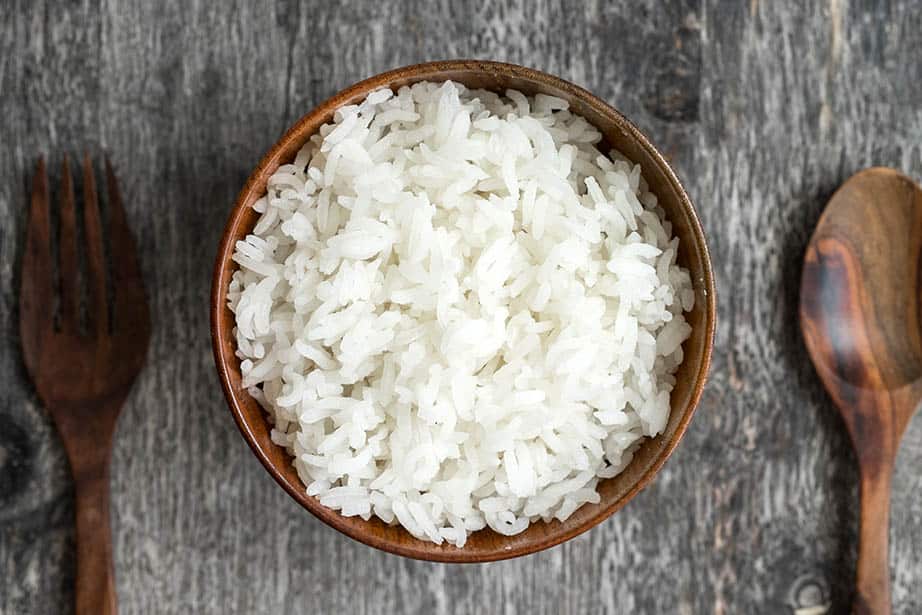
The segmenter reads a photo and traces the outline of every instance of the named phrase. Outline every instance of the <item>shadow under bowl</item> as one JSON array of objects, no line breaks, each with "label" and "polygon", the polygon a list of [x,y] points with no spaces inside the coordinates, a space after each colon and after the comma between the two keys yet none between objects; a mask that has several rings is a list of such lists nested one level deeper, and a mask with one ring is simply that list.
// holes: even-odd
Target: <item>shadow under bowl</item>
[{"label": "shadow under bowl", "polygon": [[[562,543],[595,526],[622,507],[651,481],[683,436],[702,393],[710,361],[716,317],[716,298],[710,260],[703,232],[692,203],[666,160],[637,128],[612,107],[585,90],[559,78],[524,67],[497,62],[460,60],[425,63],[393,70],[371,78],[343,90],[297,121],[261,160],[239,195],[222,236],[215,266],[211,302],[211,323],[214,357],[226,398],[240,431],[265,468],[290,496],[322,521],[358,541],[389,552],[418,559],[447,562],[487,562],[529,554]],[[251,205],[266,192],[267,181],[280,165],[291,162],[302,145],[325,123],[330,122],[336,108],[362,101],[371,91],[384,87],[395,89],[415,82],[448,80],[501,93],[510,87],[531,96],[541,92],[568,100],[572,111],[585,117],[605,136],[598,149],[614,148],[641,166],[643,175],[665,211],[680,242],[678,262],[690,272],[695,292],[695,307],[686,317],[693,331],[683,346],[685,358],[676,374],[677,383],[671,395],[671,414],[664,433],[644,441],[627,467],[618,476],[599,482],[600,504],[584,504],[565,521],[535,522],[517,536],[504,536],[487,529],[472,533],[463,548],[417,540],[399,525],[390,526],[375,518],[345,517],[308,496],[285,449],[272,443],[266,414],[241,385],[240,361],[235,357],[234,317],[227,305],[227,289],[236,265],[231,259],[236,242],[251,232],[259,216]]]}]

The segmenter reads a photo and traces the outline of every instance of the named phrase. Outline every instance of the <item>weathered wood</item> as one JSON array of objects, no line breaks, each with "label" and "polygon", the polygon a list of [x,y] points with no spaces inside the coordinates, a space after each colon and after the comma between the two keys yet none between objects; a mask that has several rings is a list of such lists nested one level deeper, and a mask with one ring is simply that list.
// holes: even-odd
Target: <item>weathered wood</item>
[{"label": "weathered wood", "polygon": [[[574,2],[409,0],[267,3],[234,1],[52,3],[40,0],[12,0],[0,10],[0,362],[0,613],[64,613],[73,598],[73,489],[60,443],[22,368],[15,308],[30,175],[38,154],[107,150],[113,158],[140,246],[155,330],[148,364],[119,419],[112,470],[112,504],[118,591],[122,613],[515,613],[791,613],[794,606],[833,602],[833,614],[850,605],[857,539],[858,473],[845,428],[810,365],[796,326],[800,268],[807,241],[831,192],[856,170],[879,163],[922,178],[922,5],[912,0],[837,0],[807,3],[721,0]],[[588,88],[630,116],[673,161],[706,226],[718,281],[720,318],[711,380],[687,435],[656,481],[613,518],[571,543],[520,560],[470,567],[413,562],[367,549],[314,520],[274,484],[242,441],[223,403],[210,354],[207,312],[211,268],[221,228],[237,192],[264,151],[294,119],[340,88],[391,67],[445,57],[475,57],[512,61],[555,73]],[[890,563],[895,614],[922,613],[922,498],[922,422],[917,418],[906,432],[893,483]]]}]

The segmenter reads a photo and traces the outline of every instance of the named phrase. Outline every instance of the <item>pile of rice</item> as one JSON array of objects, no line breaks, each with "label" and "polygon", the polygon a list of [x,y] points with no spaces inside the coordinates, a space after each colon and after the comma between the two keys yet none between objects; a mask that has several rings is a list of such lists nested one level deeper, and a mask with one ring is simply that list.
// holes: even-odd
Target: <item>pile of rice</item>
[{"label": "pile of rice", "polygon": [[273,441],[287,448],[309,494],[345,515],[399,523],[417,538],[463,546],[469,533],[487,527],[507,536],[517,534],[535,520],[565,519],[586,502],[598,502],[597,481],[620,473],[643,438],[661,433],[668,421],[675,369],[683,359],[681,344],[691,333],[682,312],[693,308],[694,295],[688,272],[676,265],[678,242],[636,166],[615,151],[607,158],[595,146],[601,134],[559,98],[508,91],[504,97],[452,83],[424,83],[372,92],[362,104],[345,107],[268,180],[268,193],[253,206],[262,215],[250,236],[237,244],[234,259],[239,267],[228,290],[244,384],[270,415]]}]

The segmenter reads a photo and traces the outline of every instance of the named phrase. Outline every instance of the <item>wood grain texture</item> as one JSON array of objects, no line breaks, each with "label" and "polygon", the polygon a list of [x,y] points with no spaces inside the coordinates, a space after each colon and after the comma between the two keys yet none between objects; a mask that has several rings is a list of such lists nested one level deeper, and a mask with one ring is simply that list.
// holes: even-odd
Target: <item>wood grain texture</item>
[{"label": "wood grain texture", "polygon": [[[0,327],[0,602],[2,615],[63,612],[73,597],[72,487],[62,449],[22,367],[16,330],[16,274],[25,227],[29,178],[38,153],[107,149],[114,159],[141,251],[155,330],[148,364],[119,419],[112,476],[114,545],[121,613],[680,613],[792,613],[794,607],[832,602],[834,614],[850,605],[857,538],[857,467],[844,426],[811,367],[796,327],[800,262],[814,225],[835,187],[860,168],[880,163],[922,178],[922,6],[913,0],[837,0],[811,3],[720,0],[574,2],[407,0],[283,3],[125,0],[66,3],[13,0],[0,13]],[[614,517],[571,543],[519,560],[469,567],[414,562],[367,549],[314,520],[273,483],[240,437],[222,400],[210,353],[207,312],[211,267],[223,221],[250,170],[287,125],[340,88],[388,68],[447,56],[507,60],[555,73],[587,88],[627,114],[672,161],[702,216],[718,278],[719,325],[710,382],[687,435],[656,481]],[[906,432],[893,483],[890,563],[895,614],[922,613],[922,498],[922,422],[917,418]]]},{"label": "wood grain texture", "polygon": [[820,219],[806,251],[800,293],[800,322],[806,346],[819,376],[838,408],[850,435],[859,464],[861,505],[856,586],[853,614],[884,615],[891,613],[888,534],[892,475],[901,438],[922,397],[922,341],[920,265],[922,258],[922,189],[913,180],[890,168],[874,167],[853,175],[835,192]]}]

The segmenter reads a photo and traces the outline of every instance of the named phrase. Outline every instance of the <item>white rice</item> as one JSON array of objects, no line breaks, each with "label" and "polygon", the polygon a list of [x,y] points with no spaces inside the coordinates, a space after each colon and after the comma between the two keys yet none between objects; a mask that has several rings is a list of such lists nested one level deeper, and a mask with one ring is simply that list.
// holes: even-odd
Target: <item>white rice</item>
[{"label": "white rice", "polygon": [[670,413],[669,396],[690,328],[682,314],[693,307],[694,295],[688,272],[676,265],[678,242],[636,166],[615,151],[608,158],[595,148],[601,134],[559,98],[508,91],[505,97],[447,82],[375,91],[362,104],[346,107],[268,180],[268,193],[253,206],[262,215],[252,234],[236,245],[237,270],[229,289],[244,384],[270,415],[273,440],[288,450],[309,494],[344,514],[399,523],[417,538],[463,546],[469,533],[487,527],[506,535],[518,534],[535,520],[565,519],[586,502],[598,503],[597,482],[620,473],[643,438],[663,432]]}]

